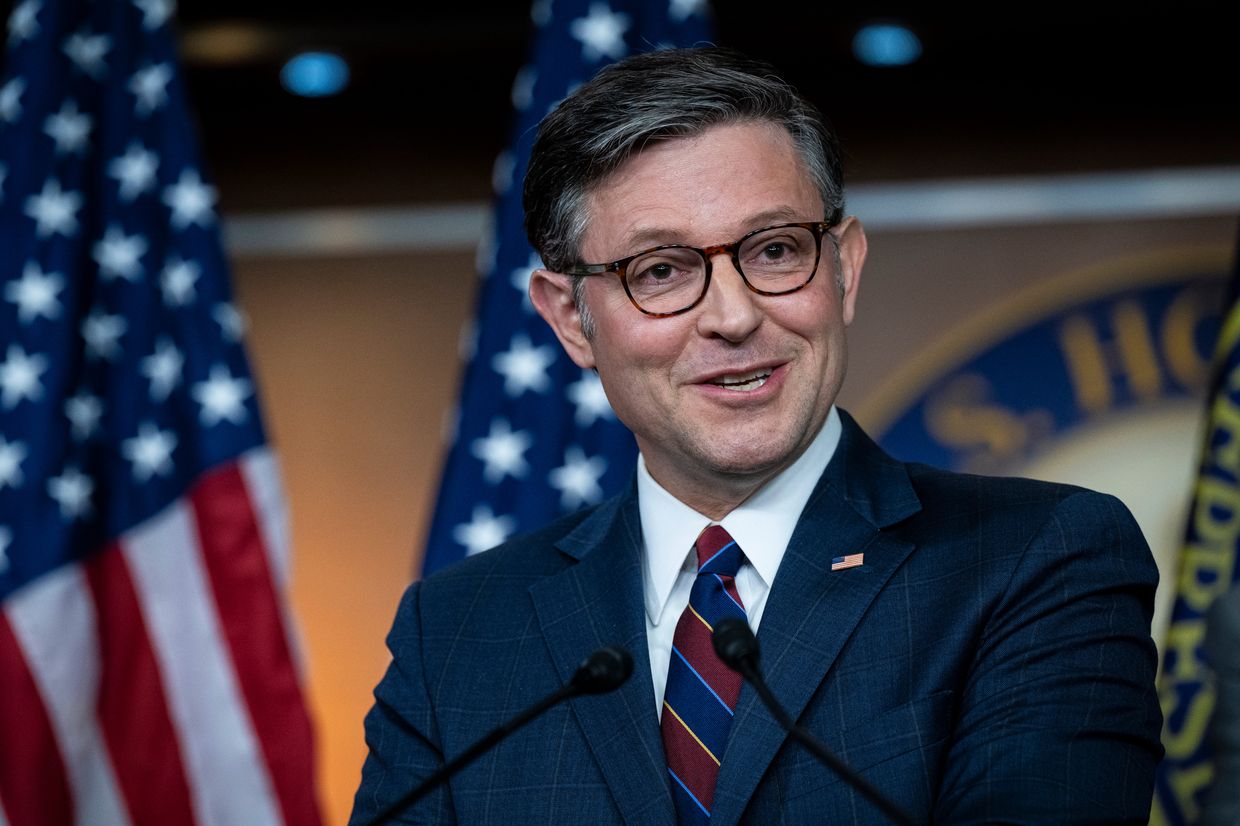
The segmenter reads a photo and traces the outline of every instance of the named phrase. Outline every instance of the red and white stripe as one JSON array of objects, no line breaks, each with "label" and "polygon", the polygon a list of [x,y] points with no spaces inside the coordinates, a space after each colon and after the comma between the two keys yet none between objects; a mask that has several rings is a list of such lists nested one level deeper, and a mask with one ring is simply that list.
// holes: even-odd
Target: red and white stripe
[{"label": "red and white stripe", "polygon": [[83,564],[63,567],[23,588],[3,603],[0,628],[0,825],[124,824],[318,824],[310,730],[282,592],[288,583],[289,558],[281,495],[274,460],[268,451],[259,449],[202,477],[187,495]]}]

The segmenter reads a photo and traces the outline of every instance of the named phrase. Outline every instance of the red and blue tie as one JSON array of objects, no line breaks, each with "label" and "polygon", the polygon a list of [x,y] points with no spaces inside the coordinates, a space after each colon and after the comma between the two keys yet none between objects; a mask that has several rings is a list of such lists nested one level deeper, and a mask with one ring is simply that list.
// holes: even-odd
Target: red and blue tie
[{"label": "red and blue tie", "polygon": [[704,824],[709,822],[716,781],[742,680],[716,657],[710,640],[713,627],[725,617],[747,618],[734,579],[744,556],[724,527],[711,525],[700,534],[695,544],[699,571],[691,591],[689,603],[675,630],[660,726],[679,824]]}]

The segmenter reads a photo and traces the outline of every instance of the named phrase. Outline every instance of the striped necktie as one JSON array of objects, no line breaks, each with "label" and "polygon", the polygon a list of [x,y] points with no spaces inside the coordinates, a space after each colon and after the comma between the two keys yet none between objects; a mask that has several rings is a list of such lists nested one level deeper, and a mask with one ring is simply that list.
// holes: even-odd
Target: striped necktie
[{"label": "striped necktie", "polygon": [[715,655],[710,638],[715,623],[729,616],[747,618],[734,580],[744,555],[724,528],[712,524],[700,534],[695,544],[699,570],[691,591],[689,603],[678,623],[674,635],[661,722],[662,736],[679,824],[701,824],[709,821],[717,777],[741,684],[741,677],[726,667]]}]

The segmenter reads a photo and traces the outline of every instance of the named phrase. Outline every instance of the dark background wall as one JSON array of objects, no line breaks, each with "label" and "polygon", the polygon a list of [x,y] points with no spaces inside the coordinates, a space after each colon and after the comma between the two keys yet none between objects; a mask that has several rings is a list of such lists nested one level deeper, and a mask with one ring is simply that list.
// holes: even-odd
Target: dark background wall
[{"label": "dark background wall", "polygon": [[[770,60],[820,105],[843,135],[850,178],[857,181],[1237,162],[1240,158],[1240,108],[1234,105],[1236,31],[1219,3],[1152,4],[1066,3],[994,6],[980,14],[974,4],[751,2],[720,0],[713,3],[719,42]],[[487,197],[490,162],[508,139],[511,82],[527,55],[530,18],[526,3],[507,0],[433,4],[394,4],[372,0],[346,3],[229,0],[197,1],[180,6],[189,81],[227,209],[250,209],[327,204],[473,199]],[[335,49],[354,66],[354,82],[342,96],[323,100],[294,99],[280,89],[276,72],[287,57],[304,48]],[[851,39],[862,24],[890,18],[907,23],[923,40],[923,59],[906,68],[865,68],[851,56]]]}]

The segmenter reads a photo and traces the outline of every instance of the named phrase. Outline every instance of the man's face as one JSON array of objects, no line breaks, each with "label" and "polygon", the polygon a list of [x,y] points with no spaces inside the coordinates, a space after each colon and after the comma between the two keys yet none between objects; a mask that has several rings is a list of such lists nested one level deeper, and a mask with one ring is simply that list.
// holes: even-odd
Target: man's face
[{"label": "man's face", "polygon": [[[698,305],[682,315],[657,319],[642,314],[629,301],[618,279],[610,275],[585,279],[584,302],[595,322],[591,338],[581,335],[578,315],[565,306],[562,292],[550,297],[559,276],[544,273],[534,291],[535,300],[578,366],[596,368],[614,410],[635,435],[651,474],[674,495],[706,512],[730,497],[723,490],[749,492],[794,462],[818,432],[843,381],[846,358],[844,327],[851,322],[866,241],[859,225],[851,220],[832,231],[841,239],[841,294],[830,237],[825,237],[816,276],[802,291],[782,296],[762,296],[749,291],[727,255],[714,256],[710,289]],[[749,123],[714,127],[696,136],[657,143],[630,159],[592,193],[581,254],[586,263],[613,261],[660,244],[676,243],[702,247],[734,241],[750,231],[774,224],[822,220],[824,205],[787,133],[772,124]]]}]

